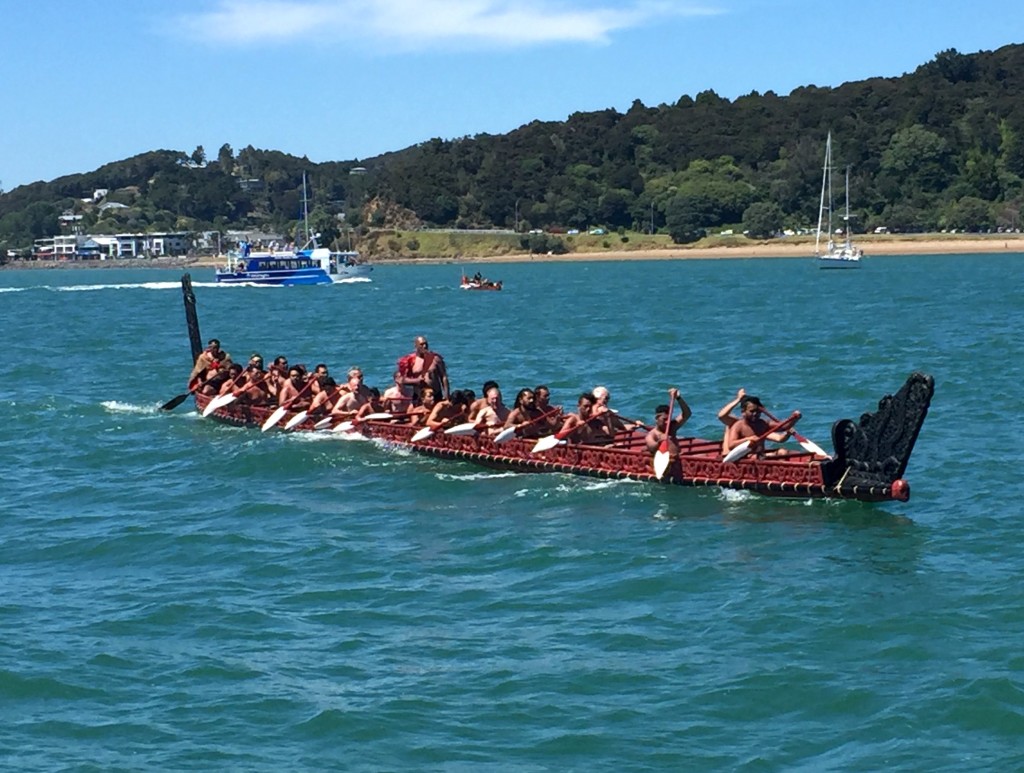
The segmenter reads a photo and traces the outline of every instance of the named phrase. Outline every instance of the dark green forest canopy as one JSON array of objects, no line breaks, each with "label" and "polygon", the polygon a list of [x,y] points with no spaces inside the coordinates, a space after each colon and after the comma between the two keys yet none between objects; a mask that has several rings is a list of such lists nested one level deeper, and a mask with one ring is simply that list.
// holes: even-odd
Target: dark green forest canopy
[{"label": "dark green forest canopy", "polygon": [[[371,159],[316,164],[277,151],[223,147],[211,158],[201,147],[190,153],[162,149],[106,165],[94,171],[21,186],[0,196],[0,245],[18,248],[59,232],[58,215],[69,210],[82,215],[82,226],[93,234],[132,231],[260,229],[293,232],[302,211],[302,178],[307,174],[312,225],[328,243],[348,227],[413,227],[553,229],[661,230],[684,242],[713,229],[744,228],[754,237],[816,225],[826,133],[832,131],[836,171],[849,167],[854,231],[884,226],[894,231],[975,230],[1018,227],[1024,192],[1024,46],[1012,45],[968,56],[949,49],[905,76],[847,83],[835,88],[800,87],[787,96],[752,93],[730,101],[708,91],[650,108],[637,101],[623,114],[613,109],[571,115],[565,122],[533,122],[507,134],[432,140]],[[107,196],[92,200],[100,188]]]}]

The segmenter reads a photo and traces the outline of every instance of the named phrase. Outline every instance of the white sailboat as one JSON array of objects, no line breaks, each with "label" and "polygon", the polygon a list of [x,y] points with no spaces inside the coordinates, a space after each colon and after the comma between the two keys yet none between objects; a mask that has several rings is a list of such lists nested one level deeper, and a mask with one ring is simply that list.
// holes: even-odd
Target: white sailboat
[{"label": "white sailboat", "polygon": [[[820,268],[859,268],[863,251],[854,247],[851,239],[849,205],[849,167],[846,168],[845,183],[846,198],[843,219],[843,243],[837,244],[834,239],[833,221],[832,172],[832,150],[831,131],[827,137],[817,231],[815,245],[816,262]],[[822,238],[823,232],[827,237],[825,248],[822,251]]]}]

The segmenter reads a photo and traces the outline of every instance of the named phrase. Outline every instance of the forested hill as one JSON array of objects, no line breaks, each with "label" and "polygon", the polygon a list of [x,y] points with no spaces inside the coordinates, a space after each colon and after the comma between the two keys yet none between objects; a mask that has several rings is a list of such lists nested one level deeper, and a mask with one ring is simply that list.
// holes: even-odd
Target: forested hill
[{"label": "forested hill", "polygon": [[[825,138],[832,130],[837,181],[848,165],[855,231],[883,226],[900,231],[1017,227],[1024,193],[1024,45],[968,55],[949,49],[902,78],[873,78],[832,88],[802,87],[785,96],[753,93],[729,102],[709,90],[669,105],[647,107],[638,101],[624,114],[613,110],[574,114],[563,122],[534,122],[507,134],[432,140],[372,159],[317,164],[275,151],[222,147],[215,159],[199,147],[194,152],[156,151],[106,165],[92,172],[20,187],[0,196],[0,246],[16,247],[59,231],[58,216],[71,209],[89,232],[253,228],[287,230],[301,214],[302,172],[309,176],[314,226],[330,240],[347,224],[354,227],[564,228],[655,229],[669,231],[678,242],[696,238],[706,229],[745,228],[755,235],[816,224]],[[83,203],[98,189],[107,189],[105,197]]]}]

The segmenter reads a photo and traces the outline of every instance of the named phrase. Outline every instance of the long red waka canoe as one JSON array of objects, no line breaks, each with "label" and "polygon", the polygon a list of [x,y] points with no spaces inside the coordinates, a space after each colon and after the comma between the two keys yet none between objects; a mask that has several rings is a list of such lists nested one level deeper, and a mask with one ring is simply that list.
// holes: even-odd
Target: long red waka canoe
[{"label": "long red waka canoe", "polygon": [[[609,479],[624,479],[685,486],[708,486],[748,490],[769,496],[855,499],[870,502],[910,499],[910,485],[902,478],[934,393],[934,378],[915,371],[896,394],[881,398],[876,412],[863,414],[858,422],[843,418],[834,424],[831,432],[836,455],[830,460],[808,453],[794,453],[786,457],[761,459],[749,456],[731,464],[722,460],[719,440],[680,438],[680,453],[660,480],[653,472],[652,456],[646,449],[642,435],[626,435],[612,446],[561,445],[538,455],[530,453],[537,440],[515,438],[499,445],[485,437],[438,434],[414,444],[410,439],[420,428],[386,421],[365,421],[352,431],[430,456],[467,461],[494,468],[524,472],[557,472]],[[212,413],[211,418],[234,425],[260,427],[275,409],[271,408],[231,404]],[[190,274],[181,279],[193,361],[203,349]],[[289,431],[313,431],[318,417],[310,417]],[[196,394],[196,408],[203,410],[212,398]]]}]

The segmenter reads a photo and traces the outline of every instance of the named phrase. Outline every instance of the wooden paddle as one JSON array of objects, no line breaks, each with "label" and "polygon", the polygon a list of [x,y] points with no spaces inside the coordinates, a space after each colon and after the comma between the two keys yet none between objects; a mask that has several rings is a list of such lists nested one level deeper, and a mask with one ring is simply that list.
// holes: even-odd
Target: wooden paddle
[{"label": "wooden paddle", "polygon": [[180,394],[163,404],[160,409],[166,411],[171,411],[180,405],[191,396],[199,389],[200,385],[198,383],[197,385],[185,393]]},{"label": "wooden paddle", "polygon": [[[288,401],[288,403],[277,408],[263,424],[261,427],[261,432],[266,432],[278,423],[285,415],[291,404],[311,388],[315,377],[311,376],[304,386],[298,392],[295,397]],[[308,411],[300,411],[304,420]]]},{"label": "wooden paddle", "polygon": [[[798,443],[802,447],[807,451],[813,454],[819,455],[828,459],[832,458],[831,454],[826,453],[823,448],[791,428],[790,432],[792,436]],[[773,421],[779,422],[772,414],[762,407],[761,411]]]},{"label": "wooden paddle", "polygon": [[344,432],[351,431],[357,424],[371,420],[384,421],[396,418],[402,418],[402,415],[396,416],[390,413],[382,412],[377,413],[371,413],[361,418],[344,421],[332,428],[332,432]]},{"label": "wooden paddle", "polygon": [[[565,439],[577,431],[581,426],[595,420],[603,418],[606,412],[611,412],[611,408],[594,415],[567,431],[561,430],[551,435],[541,438],[533,448],[530,453],[541,453],[561,444],[565,444]],[[639,426],[643,426],[640,422],[631,422]]]},{"label": "wooden paddle", "polygon": [[[229,391],[227,393],[219,395],[213,398],[203,411],[201,416],[207,417],[216,410],[230,404],[238,399],[238,395],[234,395],[233,391]],[[236,387],[242,378],[247,374],[244,370],[239,376],[232,380],[231,389],[232,390]]]},{"label": "wooden paddle", "polygon": [[[283,429],[289,430],[303,422],[308,417],[308,410],[303,410],[299,412],[286,423]],[[332,417],[329,415],[319,421],[314,425],[314,429],[319,429],[327,426],[330,422]],[[333,388],[335,393],[340,391],[338,387]]]},{"label": "wooden paddle", "polygon": [[654,456],[653,463],[653,468],[656,476],[659,480],[662,479],[670,463],[670,445],[669,441],[672,417],[675,401],[675,396],[670,389],[670,400],[668,413],[665,426],[664,435]]},{"label": "wooden paddle", "polygon": [[194,380],[196,385],[190,387],[188,392],[176,396],[161,406],[161,410],[170,411],[182,404],[187,398],[193,395],[202,387],[203,383],[197,376]]},{"label": "wooden paddle", "polygon": [[801,416],[800,412],[795,412],[786,420],[778,423],[770,428],[763,434],[751,439],[745,440],[736,446],[727,453],[723,460],[725,462],[735,462],[747,455],[752,449],[756,445],[767,439],[770,435],[780,431],[789,431],[793,425]]},{"label": "wooden paddle", "polygon": [[445,429],[443,434],[463,436],[475,434],[484,428],[485,424],[479,424],[475,422],[465,422]]},{"label": "wooden paddle", "polygon": [[501,444],[508,441],[515,435],[517,431],[525,427],[530,426],[555,414],[561,412],[561,407],[555,407],[542,414],[518,425],[513,425],[505,428],[492,439],[495,444]]}]

